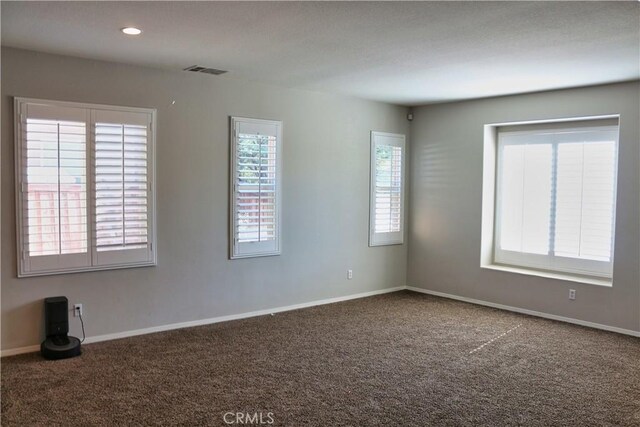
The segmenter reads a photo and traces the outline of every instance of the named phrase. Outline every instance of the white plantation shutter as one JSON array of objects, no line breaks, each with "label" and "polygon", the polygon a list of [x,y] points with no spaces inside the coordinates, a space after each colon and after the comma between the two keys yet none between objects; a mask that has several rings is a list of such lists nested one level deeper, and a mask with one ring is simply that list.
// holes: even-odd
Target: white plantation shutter
[{"label": "white plantation shutter", "polygon": [[97,110],[92,113],[95,139],[95,170],[94,183],[95,203],[94,207],[95,239],[94,258],[97,265],[146,262],[152,259],[150,236],[150,171],[148,159],[150,151],[151,114],[141,113]]},{"label": "white plantation shutter", "polygon": [[371,132],[371,180],[370,209],[370,245],[373,246],[403,243],[404,191],[404,162],[405,140],[404,135],[391,134],[379,132]]},{"label": "white plantation shutter", "polygon": [[601,141],[560,144],[558,148],[558,162],[555,251],[557,255],[610,262],[612,257],[613,218],[615,197],[616,152],[615,133],[600,132]]},{"label": "white plantation shutter", "polygon": [[281,145],[281,122],[264,120],[240,118],[234,117],[231,121],[232,136],[231,165],[232,172],[231,231],[231,258],[236,258],[280,254],[280,231]]},{"label": "white plantation shutter", "polygon": [[618,128],[607,120],[584,125],[568,124],[564,128],[546,129],[539,127],[523,131],[499,130],[495,261],[499,263],[603,277],[612,277],[617,160],[617,148]]},{"label": "white plantation shutter", "polygon": [[380,233],[399,232],[400,228],[401,214],[400,216],[402,190],[401,181],[402,167],[401,169],[402,148],[394,146],[376,146],[376,153],[375,207],[375,222],[374,233]]},{"label": "white plantation shutter", "polygon": [[547,254],[549,249],[550,212],[552,188],[552,144],[543,139],[537,142],[535,136],[520,135],[511,137],[512,143],[503,145],[502,151],[502,176],[503,176],[501,197],[503,210],[506,214],[502,216],[501,248],[521,252]]},{"label": "white plantation shutter", "polygon": [[38,275],[155,264],[153,252],[153,196],[151,179],[153,175],[153,110],[15,98],[16,124],[16,147],[18,158],[16,170],[18,197],[17,215],[18,235],[18,276]]},{"label": "white plantation shutter", "polygon": [[48,270],[63,271],[72,268],[90,265],[88,246],[87,213],[87,113],[81,109],[32,104],[19,104],[17,108],[19,121],[16,130],[19,134],[18,143],[19,156],[18,179],[20,211],[18,215],[19,238],[21,245],[21,273],[27,273]]}]

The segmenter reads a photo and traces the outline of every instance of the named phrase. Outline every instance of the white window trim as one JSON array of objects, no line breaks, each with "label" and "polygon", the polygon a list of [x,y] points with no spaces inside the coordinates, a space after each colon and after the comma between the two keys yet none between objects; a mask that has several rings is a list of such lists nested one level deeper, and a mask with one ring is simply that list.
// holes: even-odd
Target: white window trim
[{"label": "white window trim", "polygon": [[[402,245],[404,242],[405,191],[406,161],[406,142],[405,135],[375,131],[371,131],[370,154],[370,196],[369,219],[369,247],[395,245]],[[396,232],[382,233],[375,233],[375,199],[376,193],[375,189],[376,177],[376,148],[378,144],[376,140],[378,136],[385,137],[389,137],[400,140],[396,143],[392,144],[381,144],[401,147],[402,152],[401,165],[401,195],[400,218],[400,231]]]},{"label": "white window trim", "polygon": [[[230,119],[230,177],[229,182],[230,186],[229,215],[229,259],[240,259],[281,255],[282,249],[281,245],[282,235],[282,182],[283,146],[282,136],[283,132],[283,122],[274,120],[258,119],[233,116]],[[263,125],[274,125],[277,127],[276,144],[276,173],[275,220],[276,228],[275,249],[265,249],[263,242],[247,243],[256,249],[249,251],[241,251],[235,235],[236,223],[236,211],[237,207],[235,202],[237,191],[236,179],[237,169],[236,161],[237,153],[237,128],[240,123]]]},{"label": "white window trim", "polygon": [[[556,256],[561,265],[559,269],[553,270],[537,267],[535,258],[528,265],[519,258],[511,259],[507,250],[497,255],[496,242],[499,236],[498,221],[498,187],[497,182],[499,162],[499,139],[498,128],[503,128],[511,126],[544,125],[556,125],[569,122],[583,122],[611,119],[620,120],[620,114],[541,120],[509,122],[488,124],[484,126],[483,175],[482,210],[481,253],[480,267],[482,268],[555,279],[604,286],[613,286],[613,272],[604,274],[595,274],[587,268],[581,268],[580,263],[569,265],[563,264],[563,257]],[[612,252],[615,244],[615,219],[616,215],[614,210],[612,241]],[[570,124],[562,130],[572,130]],[[617,189],[617,172],[614,185]],[[611,265],[613,270],[613,255]]]},{"label": "white window trim", "polygon": [[[73,102],[21,97],[14,97],[14,143],[16,218],[16,233],[18,269],[16,274],[19,278],[117,269],[153,266],[157,265],[156,195],[156,158],[155,154],[156,140],[156,109]],[[26,249],[24,240],[22,215],[24,202],[22,189],[24,172],[22,161],[22,155],[23,141],[21,137],[22,133],[22,106],[26,104],[36,104],[85,109],[90,117],[90,110],[105,110],[143,113],[151,115],[150,132],[148,151],[149,188],[148,193],[150,198],[149,233],[148,239],[151,255],[150,261],[107,265],[88,266],[31,271],[26,270],[24,264]],[[89,116],[86,128],[87,130],[87,220],[88,256],[92,257],[93,247],[93,206],[91,202],[94,185],[94,162],[92,154],[95,142]]]}]

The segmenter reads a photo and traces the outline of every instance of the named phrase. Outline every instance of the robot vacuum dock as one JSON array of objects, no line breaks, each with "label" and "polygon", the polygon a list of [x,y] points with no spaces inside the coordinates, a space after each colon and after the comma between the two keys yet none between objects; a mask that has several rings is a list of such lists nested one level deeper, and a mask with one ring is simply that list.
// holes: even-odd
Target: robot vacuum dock
[{"label": "robot vacuum dock", "polygon": [[45,298],[45,322],[46,338],[41,345],[41,353],[44,358],[53,360],[73,357],[81,355],[81,343],[79,339],[72,336],[68,336],[69,327],[68,320],[68,300],[65,296]]}]

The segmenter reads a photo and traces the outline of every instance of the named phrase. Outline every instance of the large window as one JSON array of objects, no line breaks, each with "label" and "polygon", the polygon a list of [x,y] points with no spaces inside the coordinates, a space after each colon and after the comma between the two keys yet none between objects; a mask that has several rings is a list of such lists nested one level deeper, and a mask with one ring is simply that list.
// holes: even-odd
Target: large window
[{"label": "large window", "polygon": [[280,242],[281,227],[280,223],[282,144],[282,122],[234,117],[231,120],[231,195],[231,228],[230,232],[231,248],[231,258],[241,258],[274,255],[279,255],[281,251]]},{"label": "large window", "polygon": [[152,185],[155,110],[105,106],[15,98],[16,127],[16,154],[17,210],[19,275],[24,276],[149,265],[155,264],[154,247],[154,209]]},{"label": "large window", "polygon": [[403,225],[404,209],[404,171],[405,139],[404,135],[376,132],[371,132],[371,170],[370,193],[370,235],[369,242],[370,246],[402,244],[404,233]]},{"label": "large window", "polygon": [[494,262],[498,264],[608,278],[612,276],[613,261],[618,132],[617,119],[610,119],[523,126],[506,126],[498,127],[494,252]]}]

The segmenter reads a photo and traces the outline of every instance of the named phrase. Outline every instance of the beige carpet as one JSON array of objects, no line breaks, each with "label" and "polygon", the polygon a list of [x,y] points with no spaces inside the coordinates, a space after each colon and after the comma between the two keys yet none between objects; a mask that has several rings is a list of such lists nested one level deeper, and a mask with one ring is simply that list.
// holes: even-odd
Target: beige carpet
[{"label": "beige carpet", "polygon": [[44,361],[37,353],[2,359],[2,425],[82,425],[225,425],[223,418],[227,412],[238,413],[263,414],[262,423],[275,422],[271,425],[354,426],[425,426],[430,425],[475,426],[529,425],[538,426],[640,425],[640,339],[409,292],[391,294],[245,320],[86,345],[82,357],[60,361]]}]

